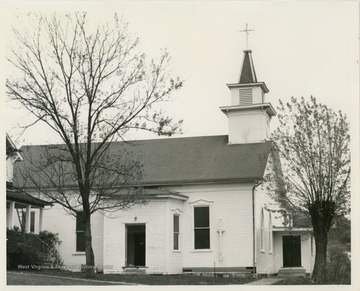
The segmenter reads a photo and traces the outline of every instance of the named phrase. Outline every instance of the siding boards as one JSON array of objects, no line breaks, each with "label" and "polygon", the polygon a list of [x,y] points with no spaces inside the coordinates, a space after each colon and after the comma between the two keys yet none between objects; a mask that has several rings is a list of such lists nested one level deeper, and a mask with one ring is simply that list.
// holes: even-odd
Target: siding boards
[{"label": "siding boards", "polygon": [[[103,264],[105,273],[122,273],[126,264],[126,224],[146,224],[146,272],[172,274],[181,273],[183,269],[210,268],[220,270],[238,269],[252,266],[252,206],[251,194],[252,184],[234,184],[232,185],[200,185],[176,187],[169,188],[189,197],[187,201],[182,201],[174,199],[163,199],[151,200],[147,205],[134,207],[129,210],[109,214],[104,218],[99,212],[92,217],[93,241],[96,263],[100,271]],[[61,240],[60,250],[66,265],[74,271],[79,270],[81,265],[85,263],[85,255],[75,253],[75,218],[66,214],[61,207],[55,206],[50,210],[46,210],[44,214],[44,228],[54,232],[58,232]],[[194,241],[193,208],[196,203],[208,203],[210,207],[210,228],[211,246],[210,250],[194,250]],[[265,210],[265,239],[265,253],[261,253],[259,249],[259,241],[257,241],[257,268],[259,273],[272,273],[276,272],[274,260],[277,250],[275,241],[279,241],[274,237],[273,254],[268,253],[268,214]],[[265,192],[259,187],[255,195],[256,199],[256,234],[259,239],[260,213],[261,208],[268,200]],[[173,250],[173,213],[180,214],[180,248],[177,252]],[[220,256],[219,233],[218,234],[219,220],[222,220],[223,235],[222,240],[222,260]]]},{"label": "siding boards", "polygon": [[[167,202],[167,223],[166,230],[167,228],[166,241],[167,258],[166,261],[166,274],[178,274],[182,272],[183,259],[183,239],[185,234],[183,206],[184,202],[176,200],[170,199]],[[173,218],[174,214],[179,215],[179,250],[173,250]]]},{"label": "siding boards", "polygon": [[[272,253],[269,253],[269,213],[265,208],[264,211],[264,251],[261,251],[260,246],[260,241],[261,237],[260,233],[261,215],[261,211],[263,207],[272,201],[263,188],[261,184],[255,192],[255,207],[256,243],[256,265],[257,273],[261,274],[266,273],[272,274],[276,272],[274,259],[275,255],[274,244],[274,239],[273,242],[273,249]],[[273,214],[273,223],[276,215]]]},{"label": "siding boards", "polygon": [[[134,222],[136,216],[136,223],[146,223],[146,273],[163,273],[170,274],[181,273],[183,268],[213,268],[215,263],[216,268],[223,268],[246,267],[252,265],[252,233],[251,198],[251,186],[215,187],[195,186],[191,187],[171,188],[189,197],[187,201],[182,202],[175,199],[153,200],[145,206],[134,207],[130,210],[119,214],[112,218],[105,218],[104,227],[104,255],[105,273],[121,273],[125,264],[125,224]],[[193,209],[191,202],[201,201],[211,201],[210,220],[211,234],[211,250],[194,250]],[[173,215],[175,210],[180,214],[180,251],[173,251]],[[223,237],[223,261],[219,257],[219,246],[218,223],[220,218],[222,220],[224,232]]]},{"label": "siding boards", "polygon": [[[248,186],[225,186],[221,187],[217,186],[200,186],[191,188],[183,187],[181,193],[190,197],[184,204],[184,212],[183,227],[185,228],[182,241],[183,245],[183,268],[209,267],[214,268],[214,262],[217,268],[228,267],[242,267],[251,266],[252,262],[252,236],[251,201],[251,188]],[[194,250],[193,208],[190,203],[195,202],[201,199],[212,202],[210,208],[210,236],[211,242],[210,250]],[[223,260],[221,261],[219,257],[219,234],[217,233],[220,218],[222,220],[223,230]]]},{"label": "siding boards", "polygon": [[[58,233],[61,243],[58,247],[64,262],[65,268],[71,271],[81,271],[81,264],[85,264],[85,253],[76,253],[76,247],[75,249],[76,240],[75,229],[76,221],[74,217],[65,212],[61,206],[56,204],[50,209],[44,210],[43,229],[48,230],[54,233]],[[103,264],[103,247],[102,243],[103,223],[103,216],[99,213],[94,213],[91,221],[92,227],[93,248],[95,256],[95,265],[102,266]]]},{"label": "siding boards", "polygon": [[166,248],[166,240],[165,235],[166,231],[164,217],[165,217],[166,201],[162,200],[157,200],[155,201],[150,201],[146,206],[137,206],[128,211],[119,212],[114,214],[109,218],[105,218],[104,227],[104,273],[121,273],[126,264],[126,252],[126,240],[125,229],[127,224],[146,224],[146,273],[163,273],[166,268],[164,251]]}]

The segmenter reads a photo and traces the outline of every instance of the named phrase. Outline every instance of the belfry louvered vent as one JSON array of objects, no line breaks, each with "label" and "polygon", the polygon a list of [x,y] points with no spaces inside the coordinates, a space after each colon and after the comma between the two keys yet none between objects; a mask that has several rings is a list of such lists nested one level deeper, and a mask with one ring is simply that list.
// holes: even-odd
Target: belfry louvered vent
[{"label": "belfry louvered vent", "polygon": [[252,88],[240,88],[239,91],[239,97],[240,105],[251,105],[253,104],[252,93]]}]

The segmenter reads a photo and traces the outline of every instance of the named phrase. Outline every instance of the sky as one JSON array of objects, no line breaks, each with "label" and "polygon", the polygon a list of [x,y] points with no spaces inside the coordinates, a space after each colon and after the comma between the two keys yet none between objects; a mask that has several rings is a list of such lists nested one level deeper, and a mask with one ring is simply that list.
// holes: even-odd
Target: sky
[{"label": "sky", "polygon": [[[238,32],[248,24],[252,31],[249,36],[249,49],[251,49],[258,81],[265,82],[270,91],[267,95],[267,99],[276,108],[279,98],[286,103],[292,96],[309,98],[312,94],[319,101],[336,110],[341,110],[348,115],[352,124],[353,133],[358,133],[359,85],[359,9],[357,1],[333,1],[329,2],[315,1],[264,1],[260,2],[232,1],[138,1],[126,2],[86,1],[70,2],[60,1],[0,2],[7,14],[2,18],[3,24],[17,25],[15,15],[20,12],[43,10],[48,12],[63,10],[87,10],[93,19],[105,19],[115,12],[129,22],[129,31],[140,38],[141,47],[148,56],[159,56],[161,48],[166,48],[172,58],[172,72],[184,80],[184,87],[174,94],[172,100],[164,106],[164,110],[176,118],[184,120],[182,136],[227,135],[227,117],[220,111],[219,106],[230,105],[230,91],[225,84],[238,82],[246,40],[245,33]],[[28,120],[28,113],[2,101],[1,113],[5,130],[15,141],[17,145],[51,143],[59,141],[50,131],[39,125],[28,130],[19,137],[19,125]],[[158,138],[154,135],[139,133],[134,138]],[[272,130],[278,125],[275,117],[271,125]],[[6,38],[2,37],[1,47],[6,47]],[[6,36],[6,28],[2,33]],[[6,77],[6,72],[1,73]]]}]

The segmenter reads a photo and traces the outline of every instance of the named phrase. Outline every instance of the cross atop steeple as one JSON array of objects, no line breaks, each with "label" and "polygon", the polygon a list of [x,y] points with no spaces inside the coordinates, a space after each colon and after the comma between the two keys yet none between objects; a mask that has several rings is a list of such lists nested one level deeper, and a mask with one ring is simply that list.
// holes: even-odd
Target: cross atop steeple
[{"label": "cross atop steeple", "polygon": [[250,31],[256,31],[253,29],[248,29],[248,24],[246,24],[246,28],[243,30],[238,31],[241,32],[245,32],[246,34],[246,48],[248,48],[248,36]]}]

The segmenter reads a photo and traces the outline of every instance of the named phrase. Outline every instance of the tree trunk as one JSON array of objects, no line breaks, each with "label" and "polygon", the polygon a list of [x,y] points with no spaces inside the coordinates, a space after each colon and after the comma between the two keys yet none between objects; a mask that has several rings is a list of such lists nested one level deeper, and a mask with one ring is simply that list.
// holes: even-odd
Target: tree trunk
[{"label": "tree trunk", "polygon": [[87,277],[93,277],[95,273],[95,261],[94,254],[92,246],[91,224],[90,218],[92,216],[89,214],[85,214],[84,237],[85,235],[85,245],[86,261],[85,272]]},{"label": "tree trunk", "polygon": [[327,255],[327,254],[328,232],[321,227],[314,227],[315,245],[316,252],[315,259],[315,263],[312,278],[316,284],[322,284],[326,283],[327,279],[327,261],[326,263]]},{"label": "tree trunk", "polygon": [[309,210],[311,217],[312,223],[315,239],[316,252],[315,257],[315,263],[312,278],[316,284],[325,284],[327,281],[327,255],[328,233],[334,216],[335,210],[335,204],[330,201],[317,201],[309,206]]}]

